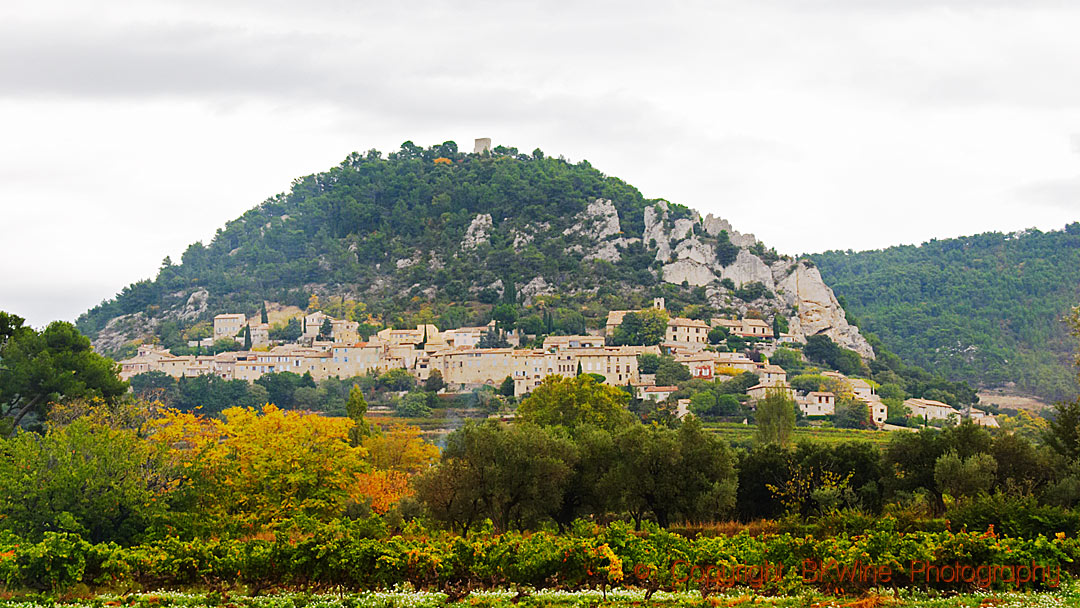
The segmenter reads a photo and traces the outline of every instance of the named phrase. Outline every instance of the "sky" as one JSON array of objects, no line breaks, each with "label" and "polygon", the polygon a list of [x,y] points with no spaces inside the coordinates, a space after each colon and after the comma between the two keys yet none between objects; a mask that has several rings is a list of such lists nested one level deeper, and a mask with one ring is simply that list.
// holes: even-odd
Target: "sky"
[{"label": "sky", "polygon": [[1080,217],[1080,3],[1043,0],[756,0],[752,2],[575,2],[259,0],[104,0],[96,1],[4,0],[0,5],[0,307],[39,327],[55,319],[70,320],[138,279],[153,277],[166,255],[175,260],[194,241],[208,242],[224,223],[291,185],[292,179],[331,168],[353,151],[395,151],[406,139],[425,146],[451,140],[471,151],[473,138],[589,163],[638,187],[647,198],[660,197],[724,218],[784,253],[871,249],[994,230],[1059,229]]}]

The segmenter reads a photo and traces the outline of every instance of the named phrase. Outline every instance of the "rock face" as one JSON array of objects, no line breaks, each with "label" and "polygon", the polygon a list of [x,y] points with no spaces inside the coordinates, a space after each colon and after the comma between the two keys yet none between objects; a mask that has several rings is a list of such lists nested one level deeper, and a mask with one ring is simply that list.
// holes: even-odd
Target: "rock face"
[{"label": "rock face", "polygon": [[826,285],[817,269],[801,261],[795,263],[795,267],[777,286],[780,295],[789,305],[797,307],[797,314],[788,321],[791,333],[808,337],[822,334],[826,335],[839,345],[857,352],[867,358],[874,358],[872,347],[856,328],[847,322],[844,312],[834,294],[833,290]]},{"label": "rock face", "polygon": [[518,293],[524,297],[524,301],[526,305],[531,305],[535,297],[541,295],[549,295],[555,293],[555,289],[547,283],[543,277],[537,277],[518,289]]},{"label": "rock face", "polygon": [[462,250],[471,250],[475,249],[482,243],[487,242],[490,233],[493,227],[493,222],[491,214],[478,214],[470,224],[462,241]]},{"label": "rock face", "polygon": [[775,291],[775,286],[772,272],[762,259],[745,249],[740,249],[735,261],[730,265],[724,268],[721,274],[721,278],[730,279],[737,287],[752,282],[760,282],[771,291]]},{"label": "rock face", "polygon": [[582,255],[583,259],[597,259],[615,263],[621,259],[620,247],[624,247],[629,243],[637,239],[623,239],[618,212],[613,202],[606,199],[597,199],[577,216],[575,224],[563,231],[563,235],[577,237],[596,246],[575,245],[570,250]]},{"label": "rock face", "polygon": [[612,201],[604,199],[598,199],[589,204],[584,212],[579,215],[575,224],[562,232],[566,235],[578,234],[597,241],[602,241],[612,236],[618,235],[621,231],[617,209]]},{"label": "rock face", "polygon": [[[799,261],[784,258],[770,265],[748,249],[758,243],[754,235],[738,233],[726,220],[709,215],[700,221],[701,239],[695,232],[696,221],[684,218],[668,222],[669,206],[661,201],[656,207],[645,207],[643,243],[656,249],[656,260],[663,263],[662,279],[668,283],[707,287],[707,294],[715,305],[739,309],[743,314],[751,308],[762,310],[775,309],[778,302],[789,310],[789,332],[800,338],[821,334],[827,335],[838,344],[868,358],[874,358],[872,348],[856,328],[847,323],[844,312],[832,291],[824,282],[816,268]],[[732,298],[730,293],[718,283],[728,279],[738,288],[751,283],[761,283],[771,294],[761,300],[749,303]],[[726,230],[729,240],[740,249],[735,260],[726,266],[719,263],[715,246],[704,237],[715,237]]]},{"label": "rock face", "polygon": [[726,231],[731,242],[737,246],[744,248],[754,245],[757,241],[756,237],[752,234],[742,234],[734,230],[728,221],[709,214],[703,221],[703,226],[707,234],[714,237],[719,235],[721,231]]}]

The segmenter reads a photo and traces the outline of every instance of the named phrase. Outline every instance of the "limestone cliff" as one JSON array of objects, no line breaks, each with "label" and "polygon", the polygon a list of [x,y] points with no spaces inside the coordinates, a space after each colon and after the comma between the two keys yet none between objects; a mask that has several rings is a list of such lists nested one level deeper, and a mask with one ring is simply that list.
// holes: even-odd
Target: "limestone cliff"
[{"label": "limestone cliff", "polygon": [[[847,322],[845,313],[831,289],[826,285],[817,269],[808,261],[779,258],[770,264],[750,249],[765,250],[753,235],[739,233],[725,220],[709,215],[703,219],[695,212],[688,218],[670,219],[670,206],[662,201],[656,205],[645,208],[643,214],[644,226],[641,241],[655,250],[655,259],[663,265],[659,276],[667,283],[706,287],[711,302],[719,308],[735,308],[744,313],[751,309],[763,310],[778,309],[788,318],[790,333],[803,340],[809,336],[822,334],[867,358],[875,357],[872,348],[856,327]],[[598,199],[585,210],[566,234],[586,235],[597,245],[590,250],[578,245],[577,251],[584,255],[612,261],[618,260],[619,249],[637,238],[620,236],[618,212],[609,200]],[[761,284],[766,291],[764,296],[749,302],[732,296],[736,290],[754,282]],[[739,250],[732,261],[723,265],[716,247],[724,235]]]}]

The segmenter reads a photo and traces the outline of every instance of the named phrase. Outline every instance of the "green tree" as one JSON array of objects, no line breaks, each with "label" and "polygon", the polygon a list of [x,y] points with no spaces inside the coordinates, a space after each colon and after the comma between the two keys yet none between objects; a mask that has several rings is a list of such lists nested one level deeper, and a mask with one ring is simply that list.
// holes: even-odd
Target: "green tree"
[{"label": "green tree", "polygon": [[499,390],[499,394],[506,397],[513,397],[515,392],[515,384],[513,378],[509,375],[507,375],[500,384]]},{"label": "green tree", "polygon": [[660,364],[661,360],[659,355],[652,353],[644,353],[639,355],[638,356],[638,369],[640,374],[655,374]]},{"label": "green tree", "polygon": [[560,425],[573,428],[583,424],[590,424],[610,430],[626,424],[631,420],[626,408],[630,399],[627,393],[617,388],[597,383],[589,374],[568,378],[558,375],[550,375],[518,405],[518,416],[524,421],[546,426]]},{"label": "green tree", "polygon": [[756,407],[755,421],[756,425],[756,438],[760,444],[776,444],[787,447],[791,444],[796,418],[796,404],[784,389],[768,389],[765,398],[759,400]]},{"label": "green tree", "polygon": [[267,325],[269,324],[268,314],[266,304],[264,300],[261,307],[260,322]]},{"label": "green tree", "polygon": [[431,393],[437,393],[447,387],[440,370],[435,369],[430,372],[424,384],[424,390]]},{"label": "green tree", "polygon": [[252,339],[250,327],[251,326],[245,325],[244,332],[244,339],[243,350],[250,350],[252,347]]},{"label": "green tree", "polygon": [[637,312],[629,312],[624,315],[621,324],[616,327],[613,333],[613,340],[616,345],[656,345],[661,343],[666,336],[668,315],[664,309],[650,308]]},{"label": "green tree", "polygon": [[800,372],[804,366],[801,353],[795,350],[787,348],[777,348],[769,360],[770,363],[777,365],[784,369],[789,374],[796,374]]},{"label": "green tree", "polygon": [[361,389],[357,384],[353,384],[349,392],[348,400],[346,403],[346,416],[352,420],[355,425],[349,429],[348,435],[350,444],[354,447],[361,445],[364,438],[371,434],[371,429],[365,418],[368,406]]},{"label": "green tree", "polygon": [[938,488],[942,493],[947,494],[955,498],[968,498],[987,493],[995,481],[997,470],[997,461],[989,454],[977,454],[962,459],[955,451],[951,451],[936,460],[934,467],[934,478]]},{"label": "green tree", "polygon": [[175,378],[162,371],[152,371],[135,375],[129,381],[134,395],[137,399],[148,401],[159,401],[165,405],[174,406],[179,394],[178,384]]},{"label": "green tree", "polygon": [[835,425],[840,428],[865,429],[871,429],[875,427],[868,405],[864,402],[853,398],[839,399],[835,407]]},{"label": "green tree", "polygon": [[711,328],[708,334],[708,339],[709,343],[715,345],[728,339],[729,333],[725,327],[721,326],[718,326]]},{"label": "green tree", "polygon": [[721,519],[730,512],[735,503],[737,482],[734,467],[734,458],[729,448],[714,435],[703,430],[697,420],[690,416],[677,430],[659,426],[632,425],[622,430],[615,438],[615,458],[612,467],[613,487],[617,488],[623,504],[639,528],[643,519],[651,514],[661,526],[667,526],[676,517],[699,521],[709,521]]},{"label": "green tree", "polygon": [[425,418],[431,416],[431,399],[429,394],[418,391],[414,391],[403,396],[397,403],[396,407],[398,414],[406,417]]},{"label": "green tree", "polygon": [[319,330],[318,335],[318,339],[323,340],[330,340],[332,337],[332,323],[330,319],[326,318],[323,322]]},{"label": "green tree", "polygon": [[576,459],[576,450],[572,442],[544,428],[531,424],[516,424],[508,427],[491,420],[481,423],[471,421],[449,435],[439,464],[422,475],[416,482],[417,496],[427,507],[433,517],[465,532],[484,517],[490,518],[496,531],[502,532],[514,527],[523,528],[532,526],[554,514],[560,505]]},{"label": "green tree", "polygon": [[1055,451],[1071,461],[1080,460],[1080,398],[1067,402],[1059,402],[1054,407],[1054,416],[1050,419],[1048,431],[1043,435],[1046,443]]},{"label": "green tree", "polygon": [[0,441],[0,526],[34,543],[46,532],[73,532],[93,543],[106,542],[133,543],[151,533],[165,519],[179,475],[168,464],[163,452],[143,440],[135,430],[110,428],[81,418],[66,426],[49,428],[43,435],[21,432],[7,441]]},{"label": "green tree", "polygon": [[662,356],[660,363],[656,371],[656,384],[659,386],[674,386],[691,378],[691,374],[687,366],[677,362],[672,356]]},{"label": "green tree", "polygon": [[15,428],[31,413],[43,418],[51,403],[65,400],[98,397],[110,403],[120,398],[128,389],[128,384],[118,378],[119,367],[116,363],[94,352],[88,339],[69,323],[56,321],[40,332],[22,326],[22,319],[12,315],[6,315],[0,321],[0,419],[0,427],[6,426],[9,432]]},{"label": "green tree", "polygon": [[492,319],[496,321],[497,328],[502,331],[506,331],[513,328],[518,316],[517,309],[513,304],[504,303],[496,306],[492,313]]}]

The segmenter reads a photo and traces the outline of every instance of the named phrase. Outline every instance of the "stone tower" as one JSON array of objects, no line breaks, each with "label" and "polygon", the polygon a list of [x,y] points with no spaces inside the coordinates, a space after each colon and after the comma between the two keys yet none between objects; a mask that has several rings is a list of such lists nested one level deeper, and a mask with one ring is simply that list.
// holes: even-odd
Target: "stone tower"
[{"label": "stone tower", "polygon": [[657,309],[664,310],[665,308],[665,298],[661,297],[657,297],[653,299],[653,307]]},{"label": "stone tower", "polygon": [[476,138],[474,146],[474,154],[481,154],[486,151],[490,153],[491,147],[491,138]]}]

